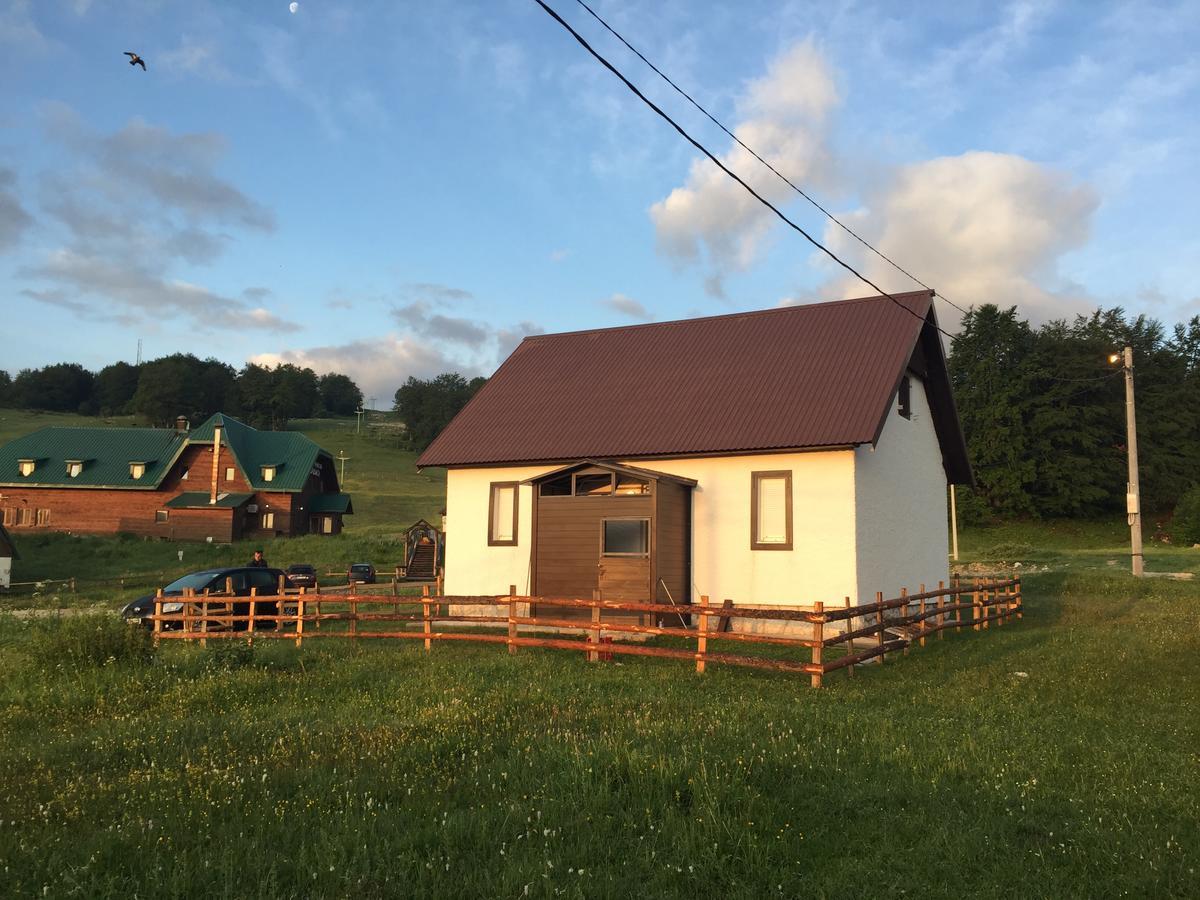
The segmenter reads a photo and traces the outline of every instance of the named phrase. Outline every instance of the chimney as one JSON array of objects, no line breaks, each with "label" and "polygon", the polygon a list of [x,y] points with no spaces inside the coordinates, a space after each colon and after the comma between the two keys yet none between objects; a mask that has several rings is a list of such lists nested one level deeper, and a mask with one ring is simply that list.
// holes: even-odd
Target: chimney
[{"label": "chimney", "polygon": [[187,417],[181,415],[176,418],[176,433],[182,435],[187,433],[190,429],[190,425]]},{"label": "chimney", "polygon": [[210,505],[215,505],[217,501],[218,491],[219,459],[220,455],[222,430],[220,425],[215,425],[213,433],[213,457],[210,500]]}]

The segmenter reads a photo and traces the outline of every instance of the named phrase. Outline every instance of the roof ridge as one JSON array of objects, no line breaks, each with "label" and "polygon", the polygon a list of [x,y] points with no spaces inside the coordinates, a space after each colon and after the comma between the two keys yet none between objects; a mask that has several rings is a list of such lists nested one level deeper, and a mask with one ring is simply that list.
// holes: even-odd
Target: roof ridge
[{"label": "roof ridge", "polygon": [[786,314],[814,308],[823,308],[853,304],[921,296],[932,296],[934,292],[930,290],[919,290],[884,295],[877,295],[831,301],[821,301],[720,314],[716,315],[666,320],[658,322],[633,323],[629,324],[533,335],[526,336],[521,343],[534,342],[551,338],[606,332],[626,331],[738,318],[761,317],[776,314]]}]

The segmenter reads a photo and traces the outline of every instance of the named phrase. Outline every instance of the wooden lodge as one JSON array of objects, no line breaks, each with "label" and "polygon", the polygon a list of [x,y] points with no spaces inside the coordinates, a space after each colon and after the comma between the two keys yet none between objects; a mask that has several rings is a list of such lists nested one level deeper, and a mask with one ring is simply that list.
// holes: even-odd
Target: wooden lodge
[{"label": "wooden lodge", "polygon": [[18,533],[31,529],[97,534],[127,533],[170,540],[231,541],[245,538],[340,533],[344,516],[353,513],[350,496],[341,492],[331,455],[300,433],[259,431],[228,415],[216,414],[192,431],[181,416],[175,429],[48,427],[0,446],[0,504],[4,526]]}]

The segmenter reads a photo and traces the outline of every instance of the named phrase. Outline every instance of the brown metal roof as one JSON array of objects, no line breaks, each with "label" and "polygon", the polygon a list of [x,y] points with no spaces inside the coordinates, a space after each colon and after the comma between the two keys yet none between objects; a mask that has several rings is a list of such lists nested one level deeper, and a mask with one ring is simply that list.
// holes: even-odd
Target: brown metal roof
[{"label": "brown metal roof", "polygon": [[928,374],[926,385],[949,479],[969,482],[970,471],[949,387],[929,291],[883,296],[704,318],[526,338],[418,459],[419,466],[456,466],[711,454],[860,445],[876,441],[907,365],[919,345]]}]

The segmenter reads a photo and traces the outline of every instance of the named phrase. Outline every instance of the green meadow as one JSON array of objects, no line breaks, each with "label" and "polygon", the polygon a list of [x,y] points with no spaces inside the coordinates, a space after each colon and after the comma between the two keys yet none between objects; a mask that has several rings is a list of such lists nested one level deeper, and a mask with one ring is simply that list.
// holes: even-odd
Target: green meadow
[{"label": "green meadow", "polygon": [[1049,572],[1027,577],[1025,619],[981,633],[963,632],[811,689],[803,678],[713,667],[702,677],[680,662],[641,659],[590,665],[577,654],[453,644],[359,642],[211,642],[207,649],[164,642],[159,649],[106,616],[0,620],[0,894],[5,896],[468,897],[922,896],[933,897],[1195,896],[1200,846],[1200,607],[1192,584],[1104,573]]},{"label": "green meadow", "polygon": [[[309,638],[301,650],[290,641],[211,641],[207,648],[165,641],[156,649],[143,631],[122,626],[111,611],[147,583],[203,566],[243,561],[250,549],[55,535],[19,535],[18,578],[80,577],[75,595],[55,587],[1,601],[0,648],[0,895],[27,897],[862,897],[1190,897],[1200,878],[1200,583],[1129,576],[1124,523],[1028,523],[966,530],[960,543],[964,571],[1019,567],[1026,588],[1023,620],[984,632],[963,631],[810,689],[807,678],[712,666],[700,677],[685,663],[629,657],[591,665],[576,653],[445,642],[426,653],[419,642]],[[400,528],[440,510],[443,483],[381,437],[354,436],[354,422],[296,423],[335,455],[344,449],[357,515],[345,535],[274,541],[265,548],[272,564],[306,561],[335,571],[358,559],[390,564]],[[1150,541],[1149,571],[1200,572],[1200,551]],[[99,579],[129,577],[124,590]]]}]

